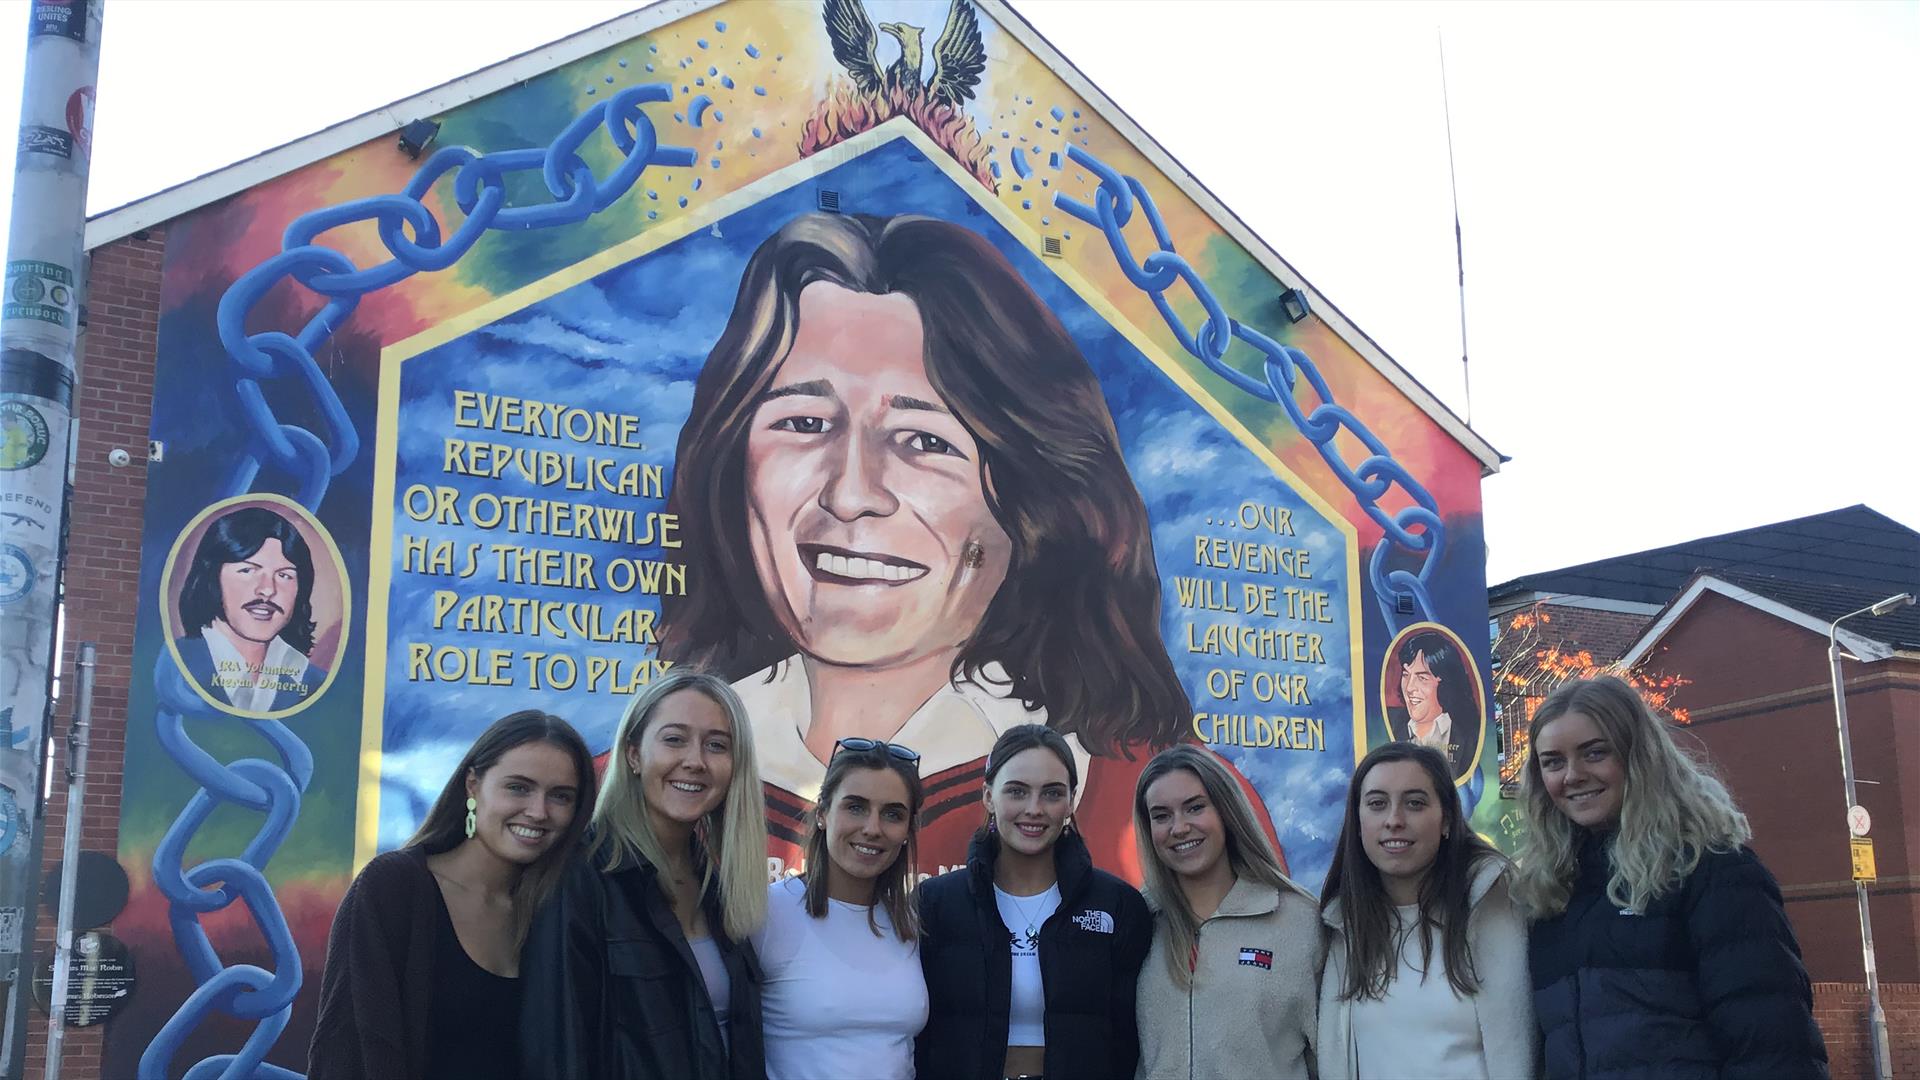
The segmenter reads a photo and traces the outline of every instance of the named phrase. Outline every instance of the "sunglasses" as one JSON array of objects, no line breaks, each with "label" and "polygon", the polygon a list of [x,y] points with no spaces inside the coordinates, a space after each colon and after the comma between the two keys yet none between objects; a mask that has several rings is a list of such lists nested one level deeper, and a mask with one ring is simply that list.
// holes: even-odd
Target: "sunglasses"
[{"label": "sunglasses", "polygon": [[921,754],[903,745],[861,737],[848,737],[837,740],[835,744],[835,755],[842,750],[859,753],[884,749],[892,757],[917,766],[921,759]]}]

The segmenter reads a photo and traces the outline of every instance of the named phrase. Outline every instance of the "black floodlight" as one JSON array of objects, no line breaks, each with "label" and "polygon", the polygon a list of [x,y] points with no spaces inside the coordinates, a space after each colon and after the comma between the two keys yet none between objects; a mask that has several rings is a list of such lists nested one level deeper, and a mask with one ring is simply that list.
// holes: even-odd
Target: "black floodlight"
[{"label": "black floodlight", "polygon": [[1312,313],[1306,295],[1298,288],[1288,288],[1279,295],[1279,302],[1289,321],[1296,324],[1308,318]]},{"label": "black floodlight", "polygon": [[439,124],[430,120],[416,119],[403,127],[399,135],[398,148],[412,159],[417,159],[435,139],[440,128]]}]

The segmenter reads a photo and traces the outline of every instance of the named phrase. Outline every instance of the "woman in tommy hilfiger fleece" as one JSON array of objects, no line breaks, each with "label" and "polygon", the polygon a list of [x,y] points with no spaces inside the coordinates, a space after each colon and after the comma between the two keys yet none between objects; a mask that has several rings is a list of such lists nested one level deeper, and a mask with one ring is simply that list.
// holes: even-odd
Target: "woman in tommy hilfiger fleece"
[{"label": "woman in tommy hilfiger fleece", "polygon": [[1243,791],[1221,759],[1200,747],[1178,745],[1150,760],[1136,786],[1132,818],[1154,918],[1152,943],[1138,982],[1136,1001],[1141,1052],[1137,1075],[1141,1080],[1264,1077],[1288,1080],[1312,1075],[1316,1032],[1315,980],[1321,957],[1319,920],[1312,897],[1287,878]]}]

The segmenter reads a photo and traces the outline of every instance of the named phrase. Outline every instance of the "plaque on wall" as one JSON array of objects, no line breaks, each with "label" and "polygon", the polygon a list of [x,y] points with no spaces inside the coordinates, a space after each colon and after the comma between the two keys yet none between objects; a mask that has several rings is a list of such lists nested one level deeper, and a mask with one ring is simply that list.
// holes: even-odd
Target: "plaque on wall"
[{"label": "plaque on wall", "polygon": [[[87,1027],[109,1020],[123,1008],[133,992],[135,981],[133,960],[127,946],[118,938],[103,932],[88,932],[75,936],[67,988],[66,1024],[71,1027]],[[50,1013],[54,962],[49,958],[36,969],[32,985],[34,998],[42,1012]]]}]

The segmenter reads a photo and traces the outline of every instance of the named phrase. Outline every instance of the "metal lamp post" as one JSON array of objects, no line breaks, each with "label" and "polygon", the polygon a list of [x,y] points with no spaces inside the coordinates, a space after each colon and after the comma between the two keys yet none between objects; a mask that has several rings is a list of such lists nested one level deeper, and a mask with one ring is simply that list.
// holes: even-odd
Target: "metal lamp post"
[{"label": "metal lamp post", "polygon": [[[1842,652],[1838,637],[1840,623],[1864,615],[1877,618],[1915,602],[1914,594],[1902,593],[1836,619],[1829,625],[1829,653],[1840,754],[1844,780],[1847,812],[1857,805],[1855,777],[1842,671]],[[1866,882],[1856,879],[1855,885],[1862,944],[1864,969],[1868,988],[1870,1034],[1875,1076],[1880,1080],[1892,1080],[1886,1018],[1880,996]]]}]

